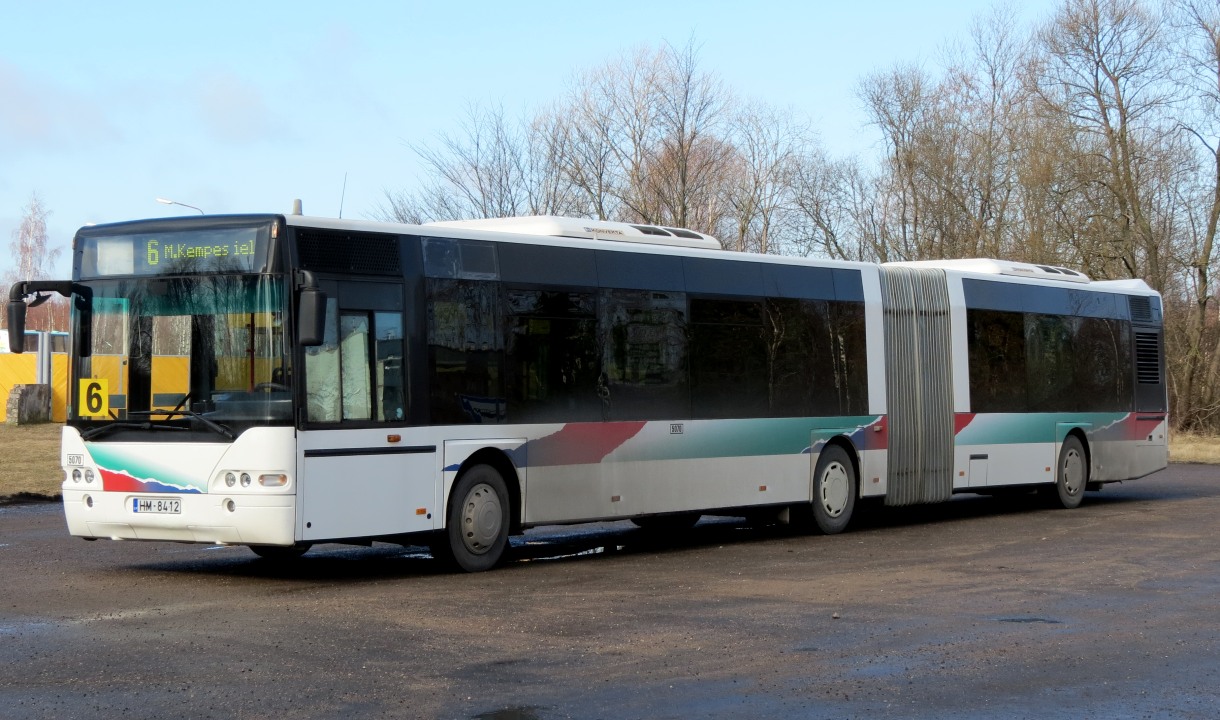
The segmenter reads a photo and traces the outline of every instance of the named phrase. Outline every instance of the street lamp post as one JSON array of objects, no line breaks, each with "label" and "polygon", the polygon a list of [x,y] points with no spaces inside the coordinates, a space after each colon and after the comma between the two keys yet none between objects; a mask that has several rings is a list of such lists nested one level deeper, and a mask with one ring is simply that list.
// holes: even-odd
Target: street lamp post
[{"label": "street lamp post", "polygon": [[169,199],[159,197],[155,198],[156,202],[167,205],[176,205],[192,209],[203,215],[205,214],[203,210],[195,206]]}]

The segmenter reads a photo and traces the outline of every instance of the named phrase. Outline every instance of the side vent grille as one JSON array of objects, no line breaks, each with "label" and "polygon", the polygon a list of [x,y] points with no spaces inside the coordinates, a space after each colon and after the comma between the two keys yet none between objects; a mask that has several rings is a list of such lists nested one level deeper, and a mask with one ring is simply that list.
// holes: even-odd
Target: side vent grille
[{"label": "side vent grille", "polygon": [[308,228],[296,228],[297,251],[301,266],[305,269],[317,271],[379,275],[399,275],[401,271],[398,237],[394,235]]},{"label": "side vent grille", "polygon": [[1159,343],[1159,335],[1155,333],[1145,333],[1135,332],[1137,381],[1142,384],[1161,384]]},{"label": "side vent grille", "polygon": [[1152,322],[1152,308],[1150,298],[1142,296],[1129,296],[1129,304],[1131,317],[1133,321],[1140,322]]}]

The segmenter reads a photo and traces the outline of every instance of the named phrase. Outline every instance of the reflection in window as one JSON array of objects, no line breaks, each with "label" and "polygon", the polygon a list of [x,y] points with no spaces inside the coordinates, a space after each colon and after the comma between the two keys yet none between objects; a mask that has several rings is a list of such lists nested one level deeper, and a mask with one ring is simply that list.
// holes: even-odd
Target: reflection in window
[{"label": "reflection in window", "polygon": [[327,298],[324,341],[320,346],[306,348],[306,386],[308,418],[311,422],[368,421],[402,422],[406,414],[403,325],[401,313],[392,312],[339,312],[334,298]]},{"label": "reflection in window", "polygon": [[[91,356],[78,358],[80,376],[106,380],[108,413],[122,420],[132,414],[179,407],[208,414],[208,418],[223,423],[262,423],[291,420],[291,397],[287,383],[288,361],[282,324],[281,280],[265,277],[208,276],[187,278],[144,278],[94,282],[94,299],[87,311],[77,313],[78,322],[87,322]],[[182,417],[152,415],[157,422],[180,422]]]},{"label": "reflection in window", "polygon": [[1077,392],[1085,399],[1086,407],[1099,411],[1121,411],[1131,409],[1132,387],[1131,383],[1132,369],[1130,326],[1120,320],[1090,317],[1081,319],[1073,347],[1076,361],[1073,376]]},{"label": "reflection in window", "polygon": [[768,299],[765,304],[764,341],[766,345],[765,375],[769,416],[780,417],[855,415],[867,413],[867,367],[863,304],[820,300]]},{"label": "reflection in window", "polygon": [[738,300],[691,298],[691,418],[759,417],[767,415],[767,347],[764,341],[763,318],[763,302],[756,300]]},{"label": "reflection in window", "polygon": [[1061,412],[1130,410],[1133,402],[1130,332],[1128,322],[1110,318],[1083,317],[970,309],[967,316],[970,369],[971,408],[976,412]]},{"label": "reflection in window", "polygon": [[324,339],[322,345],[306,348],[306,387],[308,419],[313,422],[337,422],[341,419],[340,392],[340,368],[338,334],[338,322],[337,299],[327,298],[326,307]]},{"label": "reflection in window", "polygon": [[509,311],[506,354],[508,365],[506,384],[509,418],[514,422],[559,422],[603,419],[597,384],[600,368],[594,318],[595,298],[592,294],[560,291],[508,290],[505,294]]},{"label": "reflection in window", "polygon": [[405,417],[407,404],[406,399],[404,368],[404,346],[402,316],[398,313],[379,312],[374,315],[376,338],[376,363],[377,419],[384,421],[402,421]]},{"label": "reflection in window", "polygon": [[471,280],[428,279],[426,283],[427,307],[430,405],[432,421],[436,423],[496,423],[505,421],[505,401],[503,391],[503,342],[500,325],[499,283]]},{"label": "reflection in window", "polygon": [[371,389],[369,359],[369,320],[367,315],[342,314],[340,320],[340,356],[342,395],[342,416],[344,420],[371,420]]},{"label": "reflection in window", "polygon": [[602,290],[600,294],[599,341],[603,349],[602,368],[598,389],[606,419],[623,420],[680,419],[690,417],[690,401],[687,371],[686,297],[684,293],[629,290]]},{"label": "reflection in window", "polygon": [[972,411],[978,412],[1023,412],[1026,407],[1026,360],[1024,315],[1020,313],[986,310],[969,310],[968,315],[968,347]]},{"label": "reflection in window", "polygon": [[1079,318],[1065,316],[1027,314],[1025,326],[1026,338],[1027,403],[1026,410],[1034,412],[1076,409],[1073,366],[1074,352],[1070,342],[1079,324]]}]

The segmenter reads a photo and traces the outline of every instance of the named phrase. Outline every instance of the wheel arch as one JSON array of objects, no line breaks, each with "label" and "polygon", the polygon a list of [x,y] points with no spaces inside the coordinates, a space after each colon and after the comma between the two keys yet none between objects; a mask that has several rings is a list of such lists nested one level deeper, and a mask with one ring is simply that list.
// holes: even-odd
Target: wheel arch
[{"label": "wheel arch", "polygon": [[[455,476],[455,482],[470,468],[479,465],[487,465],[496,470],[504,481],[509,494],[510,506],[510,534],[519,534],[522,530],[522,493],[520,476],[513,462],[503,450],[495,447],[485,447],[473,453],[462,462]],[[450,495],[447,505],[455,500]],[[446,506],[446,518],[448,509]]]},{"label": "wheel arch", "polygon": [[854,495],[860,499],[863,485],[861,470],[861,461],[858,450],[846,435],[840,434],[832,437],[825,441],[813,459],[810,466],[810,491],[812,500],[813,477],[822,454],[831,446],[835,446],[844,450],[852,464],[855,477]]},{"label": "wheel arch", "polygon": [[1086,432],[1083,427],[1076,426],[1069,429],[1060,443],[1060,447],[1070,437],[1075,437],[1080,443],[1084,452],[1087,472],[1089,478],[1093,477],[1092,452],[1091,446]]}]

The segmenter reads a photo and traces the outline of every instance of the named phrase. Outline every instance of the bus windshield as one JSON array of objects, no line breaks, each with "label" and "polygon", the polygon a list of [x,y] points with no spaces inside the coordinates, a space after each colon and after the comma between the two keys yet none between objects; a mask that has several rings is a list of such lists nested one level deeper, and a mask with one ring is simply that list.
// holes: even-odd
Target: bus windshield
[{"label": "bus windshield", "polygon": [[99,436],[104,426],[115,425],[110,429],[196,428],[229,436],[251,425],[284,424],[291,421],[290,356],[285,347],[283,279],[267,275],[200,275],[188,277],[152,277],[89,281],[92,298],[75,312],[79,336],[69,416],[70,423]]}]

